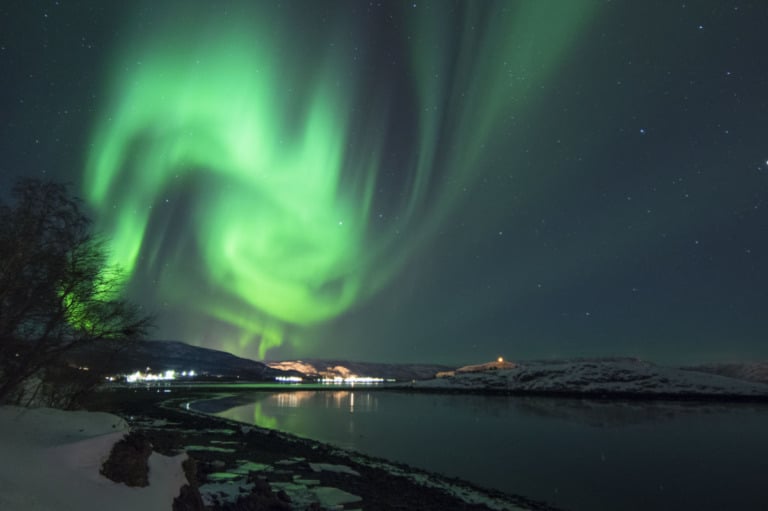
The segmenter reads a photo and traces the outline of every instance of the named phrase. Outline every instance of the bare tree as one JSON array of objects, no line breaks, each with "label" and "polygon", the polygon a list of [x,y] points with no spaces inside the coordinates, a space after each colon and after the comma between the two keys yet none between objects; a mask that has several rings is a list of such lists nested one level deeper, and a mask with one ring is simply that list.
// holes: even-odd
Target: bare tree
[{"label": "bare tree", "polygon": [[92,233],[90,220],[83,214],[80,201],[70,196],[66,187],[62,184],[26,179],[18,182],[13,191],[13,205],[0,205],[0,402],[12,401],[31,379],[42,380],[57,364],[66,351],[103,339],[129,339],[143,337],[151,324],[151,318],[142,314],[140,308],[119,296],[122,280],[119,269],[107,266],[107,253],[104,242]]}]

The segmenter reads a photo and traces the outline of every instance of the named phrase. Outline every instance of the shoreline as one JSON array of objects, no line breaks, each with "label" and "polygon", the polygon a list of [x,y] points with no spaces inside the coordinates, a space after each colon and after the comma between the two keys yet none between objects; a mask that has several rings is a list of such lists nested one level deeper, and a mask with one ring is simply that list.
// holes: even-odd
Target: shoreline
[{"label": "shoreline", "polygon": [[[202,389],[188,390],[176,387],[172,396],[160,389],[108,389],[97,392],[88,404],[88,409],[114,413],[127,420],[132,430],[148,438],[156,452],[166,455],[175,455],[186,451],[197,467],[192,485],[204,491],[211,488],[225,492],[244,488],[249,491],[235,491],[227,503],[225,499],[205,509],[253,509],[232,504],[237,498],[262,499],[261,505],[272,503],[275,509],[364,509],[369,511],[395,509],[447,510],[501,510],[556,511],[560,509],[543,502],[486,488],[464,481],[286,433],[245,424],[181,408],[189,400],[210,398],[212,393]],[[323,507],[322,502],[297,502],[320,490],[333,496]],[[279,508],[279,501],[286,502],[286,497],[292,501],[291,507]],[[333,504],[340,495],[350,502]]]},{"label": "shoreline", "polygon": [[220,382],[168,383],[134,384],[121,384],[106,388],[107,391],[128,390],[151,390],[162,391],[166,389],[174,392],[235,394],[253,391],[279,392],[322,391],[349,391],[394,392],[428,394],[466,395],[513,397],[527,397],[561,399],[583,399],[599,401],[668,402],[690,402],[733,404],[747,403],[768,404],[768,395],[752,395],[732,393],[662,392],[607,391],[603,390],[588,391],[570,390],[535,390],[449,386],[415,386],[410,383],[395,383],[371,385],[340,385],[284,384],[267,382],[228,381]]},{"label": "shoreline", "polygon": [[528,397],[562,399],[585,399],[599,401],[615,401],[656,402],[660,401],[673,402],[700,402],[709,404],[714,403],[757,403],[768,404],[768,396],[733,394],[675,393],[645,393],[614,391],[609,392],[603,391],[544,390],[527,390],[480,388],[391,386],[393,387],[382,387],[381,390],[410,393],[458,394],[516,397]]}]

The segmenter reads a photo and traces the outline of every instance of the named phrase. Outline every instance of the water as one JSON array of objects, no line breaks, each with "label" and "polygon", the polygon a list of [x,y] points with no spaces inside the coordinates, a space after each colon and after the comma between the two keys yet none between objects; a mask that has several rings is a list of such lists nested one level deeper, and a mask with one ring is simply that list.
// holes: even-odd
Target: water
[{"label": "water", "polygon": [[277,429],[472,481],[478,484],[542,500],[567,510],[681,510],[768,509],[768,407],[761,405],[729,405],[646,402],[599,402],[586,400],[465,395],[415,394],[360,390],[251,392],[230,398],[197,402],[196,409],[231,419]]}]

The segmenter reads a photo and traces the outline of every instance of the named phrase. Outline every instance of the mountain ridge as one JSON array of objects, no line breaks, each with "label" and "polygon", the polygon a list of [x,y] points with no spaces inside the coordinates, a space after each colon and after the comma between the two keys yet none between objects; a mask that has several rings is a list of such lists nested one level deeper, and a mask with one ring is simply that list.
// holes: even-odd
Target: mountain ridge
[{"label": "mountain ridge", "polygon": [[87,367],[105,374],[128,374],[138,371],[159,371],[174,370],[178,372],[194,370],[200,376],[262,380],[270,380],[281,373],[270,368],[261,362],[237,356],[229,352],[190,345],[181,341],[169,340],[144,340],[122,341],[102,340],[73,350],[65,354],[64,359],[67,364],[76,367]]}]

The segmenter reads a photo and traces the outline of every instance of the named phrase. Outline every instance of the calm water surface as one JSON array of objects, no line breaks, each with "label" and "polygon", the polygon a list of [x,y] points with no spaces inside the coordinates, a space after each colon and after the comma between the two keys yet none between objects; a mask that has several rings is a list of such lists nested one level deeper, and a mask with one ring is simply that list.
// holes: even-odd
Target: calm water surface
[{"label": "calm water surface", "polygon": [[196,409],[234,420],[276,429],[469,480],[478,484],[546,501],[562,508],[576,510],[685,510],[768,509],[768,406],[643,402],[598,402],[585,400],[464,395],[414,394],[362,390],[312,391],[277,392],[256,391],[234,397],[197,402]]}]

